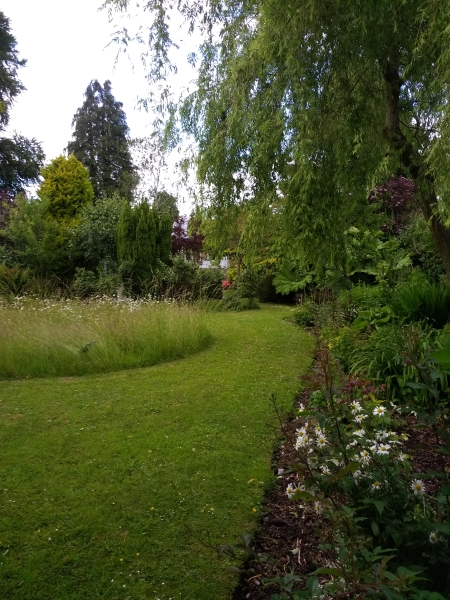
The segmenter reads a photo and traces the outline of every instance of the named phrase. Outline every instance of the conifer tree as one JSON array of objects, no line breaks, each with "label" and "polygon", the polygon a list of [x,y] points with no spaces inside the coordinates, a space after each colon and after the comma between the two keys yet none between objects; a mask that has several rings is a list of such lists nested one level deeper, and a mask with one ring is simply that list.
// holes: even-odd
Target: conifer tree
[{"label": "conifer tree", "polygon": [[[41,145],[34,139],[30,140],[16,133],[11,138],[0,136],[0,192],[13,195],[21,190],[25,185],[38,181],[40,168],[45,158]],[[9,110],[17,95],[25,89],[17,76],[18,69],[26,64],[25,60],[20,60],[16,48],[17,43],[10,31],[10,21],[0,10],[0,134],[5,129],[9,121]]]},{"label": "conifer tree", "polygon": [[133,250],[133,254],[135,273],[136,278],[142,282],[150,278],[152,274],[152,268],[155,262],[156,235],[154,218],[152,213],[149,209],[147,202],[143,202],[136,210],[137,216],[136,235]]},{"label": "conifer tree", "polygon": [[115,192],[130,201],[133,197],[133,190],[137,182],[136,176],[129,149],[128,135],[129,131],[122,103],[117,101],[112,94],[110,81],[104,81],[103,88],[97,80],[92,80],[86,90],[84,103],[75,113],[72,123],[74,129],[73,140],[68,143],[67,150],[75,155],[88,169],[95,196],[99,198],[110,196]]},{"label": "conifer tree", "polygon": [[89,178],[88,171],[74,155],[70,155],[69,158],[62,156],[57,157],[41,171],[43,180],[37,193],[40,198],[48,202],[48,210],[50,215],[60,222],[65,221],[69,221],[75,218],[83,206],[93,202],[94,194]]},{"label": "conifer tree", "polygon": [[171,245],[171,238],[173,226],[173,221],[170,212],[159,212],[154,207],[155,221],[158,225],[157,230],[157,258],[164,263],[168,264],[170,259]]},{"label": "conifer tree", "polygon": [[118,259],[120,263],[133,260],[133,249],[135,240],[136,228],[132,209],[127,201],[124,205],[118,224],[117,231],[117,249]]}]

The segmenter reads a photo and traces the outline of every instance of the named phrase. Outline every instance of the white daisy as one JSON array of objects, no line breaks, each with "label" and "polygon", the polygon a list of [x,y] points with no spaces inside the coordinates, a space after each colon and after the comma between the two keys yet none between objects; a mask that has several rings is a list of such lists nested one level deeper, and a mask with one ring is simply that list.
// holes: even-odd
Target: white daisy
[{"label": "white daisy", "polygon": [[377,454],[382,455],[388,455],[391,448],[392,447],[388,444],[382,444],[384,443],[380,444],[377,450]]},{"label": "white daisy", "polygon": [[326,437],[322,434],[317,436],[316,441],[319,448],[322,448],[326,446],[327,445],[327,441]]},{"label": "white daisy", "polygon": [[424,495],[425,491],[425,486],[424,482],[418,479],[414,479],[411,484],[411,488],[414,492],[414,495],[420,496]]},{"label": "white daisy", "polygon": [[289,483],[286,489],[286,493],[289,499],[291,499],[295,493],[296,489],[293,484]]},{"label": "white daisy", "polygon": [[351,410],[353,414],[355,414],[361,411],[363,409],[358,401],[353,401],[350,406],[351,406]]},{"label": "white daisy", "polygon": [[367,450],[363,450],[360,454],[360,460],[363,464],[367,464],[370,462],[371,458],[370,454],[369,453]]},{"label": "white daisy", "polygon": [[320,468],[322,472],[322,474],[327,475],[331,475],[331,471],[327,465],[325,464],[324,464],[320,466]]},{"label": "white daisy", "polygon": [[356,430],[353,433],[353,435],[360,437],[364,437],[365,433],[365,429],[361,428],[362,429]]},{"label": "white daisy", "polygon": [[439,533],[435,531],[432,531],[429,536],[429,542],[433,544],[438,542],[440,538]]},{"label": "white daisy", "polygon": [[381,485],[378,481],[374,481],[374,482],[371,487],[372,487],[373,490],[377,490],[381,489],[382,486]]},{"label": "white daisy", "polygon": [[387,409],[383,406],[379,405],[380,406],[375,407],[373,411],[373,415],[376,416],[382,416],[385,414],[386,410]]},{"label": "white daisy", "polygon": [[354,420],[357,424],[361,425],[364,419],[368,418],[368,415],[364,414],[360,414],[355,416]]}]

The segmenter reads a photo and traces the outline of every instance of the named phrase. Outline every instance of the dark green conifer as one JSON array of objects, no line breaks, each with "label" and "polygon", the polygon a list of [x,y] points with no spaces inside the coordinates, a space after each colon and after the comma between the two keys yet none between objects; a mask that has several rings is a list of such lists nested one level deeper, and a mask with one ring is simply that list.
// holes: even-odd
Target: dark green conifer
[{"label": "dark green conifer", "polygon": [[117,250],[118,258],[120,263],[132,261],[136,230],[134,216],[131,207],[128,203],[125,203],[118,223],[117,232]]},{"label": "dark green conifer", "polygon": [[128,134],[129,130],[121,103],[116,100],[112,94],[110,81],[105,81],[103,88],[97,80],[92,80],[85,93],[85,100],[74,116],[72,123],[74,128],[73,141],[68,143],[68,152],[73,153],[88,169],[96,198],[110,196],[115,192],[131,201],[133,197],[133,190],[137,182],[136,175],[129,149]]}]

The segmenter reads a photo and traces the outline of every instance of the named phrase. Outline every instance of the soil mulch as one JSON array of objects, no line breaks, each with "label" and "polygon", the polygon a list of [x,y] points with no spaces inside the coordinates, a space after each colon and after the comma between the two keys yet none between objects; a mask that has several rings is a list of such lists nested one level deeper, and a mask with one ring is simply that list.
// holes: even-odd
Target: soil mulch
[{"label": "soil mulch", "polygon": [[[240,582],[233,595],[232,600],[270,600],[272,594],[278,592],[278,585],[262,585],[263,578],[281,577],[286,574],[307,575],[324,564],[326,558],[318,547],[319,543],[316,531],[321,523],[321,517],[309,509],[304,510],[288,499],[285,491],[288,483],[297,481],[296,473],[285,473],[295,461],[295,452],[285,443],[274,453],[273,468],[279,484],[266,497],[265,510],[252,546],[260,556],[267,553],[275,562],[247,562],[244,566],[245,571],[241,577]],[[409,436],[403,451],[411,455],[412,472],[423,473],[431,471],[442,472],[444,460],[447,472],[450,473],[450,455],[440,455],[436,450],[437,440],[432,430],[415,428],[418,419],[410,415],[401,431]],[[289,414],[282,428],[284,434],[294,434],[298,424],[293,414]],[[426,492],[433,494],[441,487],[443,481],[438,478],[433,478],[426,481]],[[297,400],[297,406],[308,403],[310,392],[306,389]]]}]

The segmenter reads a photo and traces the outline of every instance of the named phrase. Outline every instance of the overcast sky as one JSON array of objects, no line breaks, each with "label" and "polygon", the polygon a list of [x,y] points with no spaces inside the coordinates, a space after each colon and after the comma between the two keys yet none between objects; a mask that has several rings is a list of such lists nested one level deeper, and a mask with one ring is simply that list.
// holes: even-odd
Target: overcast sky
[{"label": "overcast sky", "polygon": [[[148,90],[143,69],[137,59],[132,63],[124,56],[115,64],[117,49],[115,45],[108,46],[115,26],[108,22],[108,11],[97,11],[102,0],[79,0],[72,2],[65,0],[2,0],[1,9],[10,20],[12,32],[16,39],[20,57],[27,59],[27,66],[19,70],[19,77],[27,89],[17,99],[10,112],[10,130],[15,130],[27,137],[36,139],[42,143],[48,162],[63,152],[72,134],[71,124],[74,113],[82,105],[84,92],[92,79],[96,79],[102,83],[108,79],[112,82],[112,90],[116,99],[123,103],[132,137],[145,136],[151,132],[152,115],[136,109],[138,98],[146,97]],[[180,89],[187,85],[194,73],[183,65],[175,81],[175,87]],[[131,19],[126,22],[131,29],[138,21]],[[187,45],[180,50],[180,56],[187,56]],[[145,15],[141,13],[139,22],[143,22]],[[182,33],[177,27],[177,35],[183,37]]]}]

